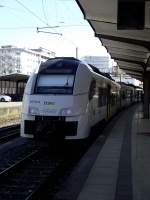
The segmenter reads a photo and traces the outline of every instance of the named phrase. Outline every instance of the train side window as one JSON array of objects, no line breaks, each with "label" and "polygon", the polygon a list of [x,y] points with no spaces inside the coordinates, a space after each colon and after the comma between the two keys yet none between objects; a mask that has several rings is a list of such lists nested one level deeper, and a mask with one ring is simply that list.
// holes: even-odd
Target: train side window
[{"label": "train side window", "polygon": [[117,93],[113,93],[112,95],[111,93],[111,103],[112,105],[116,105],[117,103]]},{"label": "train side window", "polygon": [[100,107],[106,105],[107,99],[107,93],[106,89],[102,88],[99,88],[98,91],[98,107]]},{"label": "train side window", "polygon": [[111,105],[114,105],[114,94],[111,94]]},{"label": "train side window", "polygon": [[107,101],[107,89],[104,88],[103,91],[104,92],[103,95],[103,105],[106,105]]},{"label": "train side window", "polygon": [[99,88],[98,91],[98,107],[101,107],[102,105],[102,88]]},{"label": "train side window", "polygon": [[122,93],[122,98],[125,99],[126,99],[126,94],[124,90]]},{"label": "train side window", "polygon": [[93,79],[90,85],[89,92],[89,100],[91,100],[95,94],[96,90],[96,81],[94,80]]}]

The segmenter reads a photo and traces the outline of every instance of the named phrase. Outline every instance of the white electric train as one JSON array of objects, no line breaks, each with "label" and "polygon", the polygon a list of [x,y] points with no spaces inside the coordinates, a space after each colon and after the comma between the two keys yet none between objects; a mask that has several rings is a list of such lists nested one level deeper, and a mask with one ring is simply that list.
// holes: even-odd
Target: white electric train
[{"label": "white electric train", "polygon": [[[74,140],[87,138],[89,136],[91,128],[99,122],[103,120],[107,120],[115,114],[121,106],[121,95],[120,97],[121,86],[112,80],[104,76],[94,67],[74,58],[65,58],[56,58],[50,59],[40,65],[38,69],[31,76],[26,86],[24,94],[22,114],[21,131],[21,137],[40,138],[50,137],[55,134],[59,137],[63,137],[67,140]],[[130,104],[129,99],[125,97],[125,93],[122,92],[123,101],[128,100],[128,105]],[[127,96],[131,95],[128,91]]]}]

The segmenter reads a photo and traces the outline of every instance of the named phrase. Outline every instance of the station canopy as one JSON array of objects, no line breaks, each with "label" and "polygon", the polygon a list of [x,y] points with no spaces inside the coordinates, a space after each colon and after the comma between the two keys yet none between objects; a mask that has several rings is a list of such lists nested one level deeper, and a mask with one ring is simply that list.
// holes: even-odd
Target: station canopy
[{"label": "station canopy", "polygon": [[0,81],[7,81],[22,82],[27,82],[27,81],[29,77],[29,75],[22,74],[18,73],[14,73],[12,74],[4,75],[0,76]]},{"label": "station canopy", "polygon": [[143,81],[143,75],[146,71],[150,71],[150,0],[89,0],[76,0],[83,14],[85,19],[87,19],[94,31],[96,36],[97,36],[108,51],[113,59],[118,63],[120,69],[122,69],[128,74],[132,77],[137,79]]}]

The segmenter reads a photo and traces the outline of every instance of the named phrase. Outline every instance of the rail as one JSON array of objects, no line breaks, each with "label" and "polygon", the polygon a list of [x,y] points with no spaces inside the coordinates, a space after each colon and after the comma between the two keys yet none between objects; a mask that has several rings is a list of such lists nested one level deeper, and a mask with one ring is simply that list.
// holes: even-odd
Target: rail
[{"label": "rail", "polygon": [[17,137],[19,137],[20,133],[20,125],[11,125],[13,126],[3,127],[5,128],[0,128],[0,143],[3,143],[8,141]]}]

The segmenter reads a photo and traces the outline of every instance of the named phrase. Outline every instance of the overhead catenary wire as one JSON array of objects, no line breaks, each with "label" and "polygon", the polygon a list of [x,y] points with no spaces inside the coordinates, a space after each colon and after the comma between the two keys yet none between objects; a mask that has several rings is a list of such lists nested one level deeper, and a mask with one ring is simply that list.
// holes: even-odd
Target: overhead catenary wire
[{"label": "overhead catenary wire", "polygon": [[45,27],[37,27],[37,30],[42,29],[57,28],[59,28],[59,26],[47,26]]},{"label": "overhead catenary wire", "polygon": [[48,25],[44,20],[37,15],[31,10],[28,8],[22,3],[18,0],[14,0],[19,4],[31,14],[43,23],[47,25]]},{"label": "overhead catenary wire", "polygon": [[43,31],[39,31],[37,28],[37,33],[41,33],[39,32],[44,33],[52,34],[57,35],[63,36],[62,35],[62,33],[55,32]]},{"label": "overhead catenary wire", "polygon": [[42,8],[44,17],[48,25],[48,19],[44,5],[44,0],[42,0]]},{"label": "overhead catenary wire", "polygon": [[[22,3],[18,0],[14,0],[19,4],[31,14],[37,18],[42,22],[48,26],[50,25],[48,24],[42,19],[33,12],[33,11],[28,8]],[[62,35],[60,33],[54,32],[55,33],[51,32],[51,34],[55,34]],[[37,34],[39,32],[37,27]],[[46,32],[45,31],[45,33],[46,33]]]},{"label": "overhead catenary wire", "polygon": [[36,27],[31,26],[27,26],[21,27],[23,26],[19,27],[20,26],[16,27],[0,27],[0,30],[12,30],[25,29],[35,29]]},{"label": "overhead catenary wire", "polygon": [[55,25],[57,26],[46,26],[42,27],[30,26],[24,26],[10,27],[0,27],[0,30],[17,30],[21,29],[19,30],[24,29],[39,29],[37,30],[44,29],[49,29],[50,27],[50,29],[54,28],[55,29],[56,28],[67,27],[65,28],[70,27],[76,27],[80,26],[83,27],[87,27],[87,25],[59,25],[61,26],[57,25],[59,26]]},{"label": "overhead catenary wire", "polygon": [[21,16],[19,15],[18,17],[18,13],[14,12],[15,11],[19,12],[18,11],[18,9],[12,8],[7,6],[3,6],[3,8],[6,8],[10,9],[9,12],[9,14],[16,18],[17,20],[23,22],[24,20],[25,19]]},{"label": "overhead catenary wire", "polygon": [[[54,26],[50,26],[48,23],[48,21],[46,13],[46,8],[44,7],[45,5],[46,0],[42,0],[43,13],[45,18],[45,20],[44,20],[41,18],[30,9],[23,4],[23,3],[18,0],[14,0],[20,5],[31,14],[47,26],[45,28],[59,28],[64,27],[68,28],[66,27],[81,26],[85,26],[83,25],[64,25]],[[24,29],[34,29],[38,28],[33,26],[33,27],[26,26],[22,27],[24,26],[19,26],[17,27],[0,27],[0,30],[15,30],[19,29],[17,30],[21,29],[19,30]],[[38,29],[42,29],[45,27],[40,27],[42,28],[38,27],[40,28]],[[53,33],[56,34],[60,34],[58,33]],[[8,7],[7,5],[6,7]]]}]

